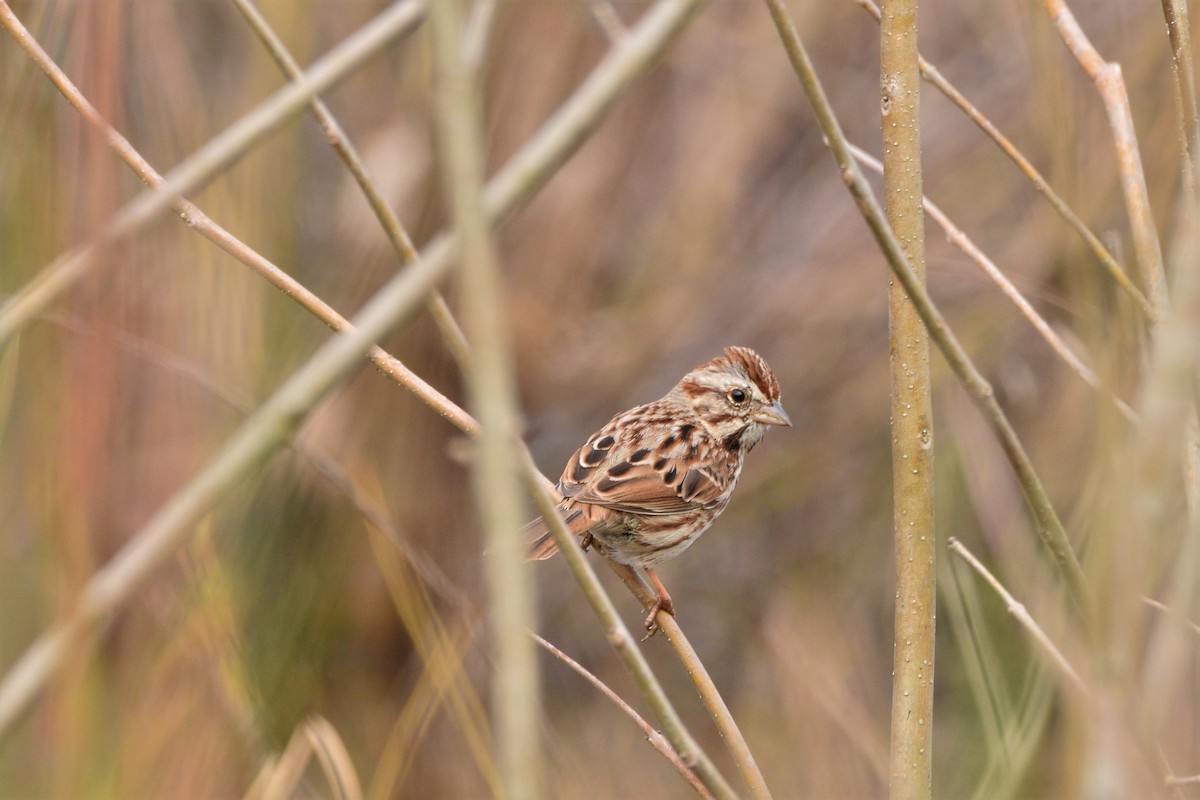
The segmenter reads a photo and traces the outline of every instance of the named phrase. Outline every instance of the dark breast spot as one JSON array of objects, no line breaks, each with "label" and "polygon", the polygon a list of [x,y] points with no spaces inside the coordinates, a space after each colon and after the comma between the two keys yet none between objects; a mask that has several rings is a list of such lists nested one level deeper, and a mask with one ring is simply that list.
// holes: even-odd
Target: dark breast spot
[{"label": "dark breast spot", "polygon": [[600,450],[607,450],[611,448],[615,441],[613,436],[607,435],[599,440],[594,444],[594,448]]},{"label": "dark breast spot", "polygon": [[670,448],[678,439],[678,435],[673,433],[663,440],[658,449],[664,451]]},{"label": "dark breast spot", "polygon": [[693,425],[689,424],[683,424],[678,430],[678,436],[682,439],[688,439],[695,429]]},{"label": "dark breast spot", "polygon": [[594,466],[603,461],[606,456],[606,451],[602,450],[593,449],[583,454],[581,461],[588,466]]},{"label": "dark breast spot", "polygon": [[650,454],[650,450],[646,449],[640,449],[631,454],[630,461],[634,463],[640,463]]},{"label": "dark breast spot", "polygon": [[673,483],[677,475],[676,467],[672,466],[663,476],[664,483],[669,484]]},{"label": "dark breast spot", "polygon": [[661,471],[667,463],[668,459],[666,458],[659,458],[654,462],[653,467],[656,471]]}]

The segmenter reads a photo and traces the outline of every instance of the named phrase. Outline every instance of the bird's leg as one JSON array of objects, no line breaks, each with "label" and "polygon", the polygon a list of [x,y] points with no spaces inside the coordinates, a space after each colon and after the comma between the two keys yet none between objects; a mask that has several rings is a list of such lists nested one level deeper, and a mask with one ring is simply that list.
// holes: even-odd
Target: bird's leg
[{"label": "bird's leg", "polygon": [[654,569],[646,567],[645,571],[657,593],[657,597],[644,622],[644,626],[648,632],[646,639],[651,637],[660,630],[655,618],[660,610],[664,611],[672,616],[675,616],[674,606],[670,596]]}]

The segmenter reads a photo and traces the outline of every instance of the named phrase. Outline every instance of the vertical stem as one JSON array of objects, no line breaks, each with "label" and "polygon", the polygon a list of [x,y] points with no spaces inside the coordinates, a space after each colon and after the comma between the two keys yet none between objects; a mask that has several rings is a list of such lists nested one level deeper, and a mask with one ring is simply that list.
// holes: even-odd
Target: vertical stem
[{"label": "vertical stem", "polygon": [[492,697],[498,759],[505,795],[522,800],[539,797],[541,767],[538,680],[535,646],[525,632],[534,626],[533,585],[521,562],[522,489],[512,442],[517,440],[516,401],[498,258],[482,202],[484,172],[480,102],[462,52],[462,11],[459,0],[439,0],[431,4],[430,15],[437,81],[436,93],[439,142],[444,163],[443,175],[462,246],[462,297],[467,336],[473,355],[466,370],[472,407],[481,429],[473,476],[479,513],[491,553],[486,562],[488,589],[488,618],[494,654]]},{"label": "vertical stem", "polygon": [[[891,740],[891,797],[896,798],[928,798],[931,794],[933,675],[936,596],[933,515],[933,461],[928,336],[919,314],[903,287],[892,281],[889,288],[894,516],[897,580]],[[921,282],[925,276],[919,112],[919,75],[917,49],[916,0],[883,0],[881,26],[881,102],[883,134],[885,214],[913,269]]]}]

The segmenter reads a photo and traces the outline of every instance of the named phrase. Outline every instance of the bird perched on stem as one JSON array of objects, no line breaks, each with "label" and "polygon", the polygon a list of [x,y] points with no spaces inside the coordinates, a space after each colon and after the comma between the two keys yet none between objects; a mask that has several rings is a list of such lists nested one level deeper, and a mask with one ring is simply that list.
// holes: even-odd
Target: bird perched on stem
[{"label": "bird perched on stem", "polygon": [[[791,426],[791,421],[780,403],[779,385],[767,362],[752,349],[728,346],[722,355],[690,371],[662,399],[621,412],[595,434],[569,459],[557,487],[563,498],[557,509],[585,550],[590,546],[614,562],[644,568],[659,596],[643,623],[651,636],[657,630],[656,617],[660,609],[674,616],[673,602],[653,568],[685,551],[713,522],[729,502],[742,468],[745,456],[762,438],[767,426]],[[544,560],[559,550],[544,519],[539,517],[525,527],[531,538],[528,560]]]}]

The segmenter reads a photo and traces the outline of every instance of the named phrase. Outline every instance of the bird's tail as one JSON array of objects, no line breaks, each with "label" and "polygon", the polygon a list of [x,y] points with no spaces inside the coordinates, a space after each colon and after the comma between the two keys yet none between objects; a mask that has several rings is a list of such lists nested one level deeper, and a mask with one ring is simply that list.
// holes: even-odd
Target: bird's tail
[{"label": "bird's tail", "polygon": [[[527,547],[526,561],[539,560],[546,560],[559,551],[558,543],[550,532],[548,525],[543,517],[538,517],[526,525],[523,530],[529,543]],[[564,516],[564,520],[572,534],[578,537],[582,537],[586,531],[588,526],[582,509],[578,507],[568,510],[560,506],[559,510]]]}]

